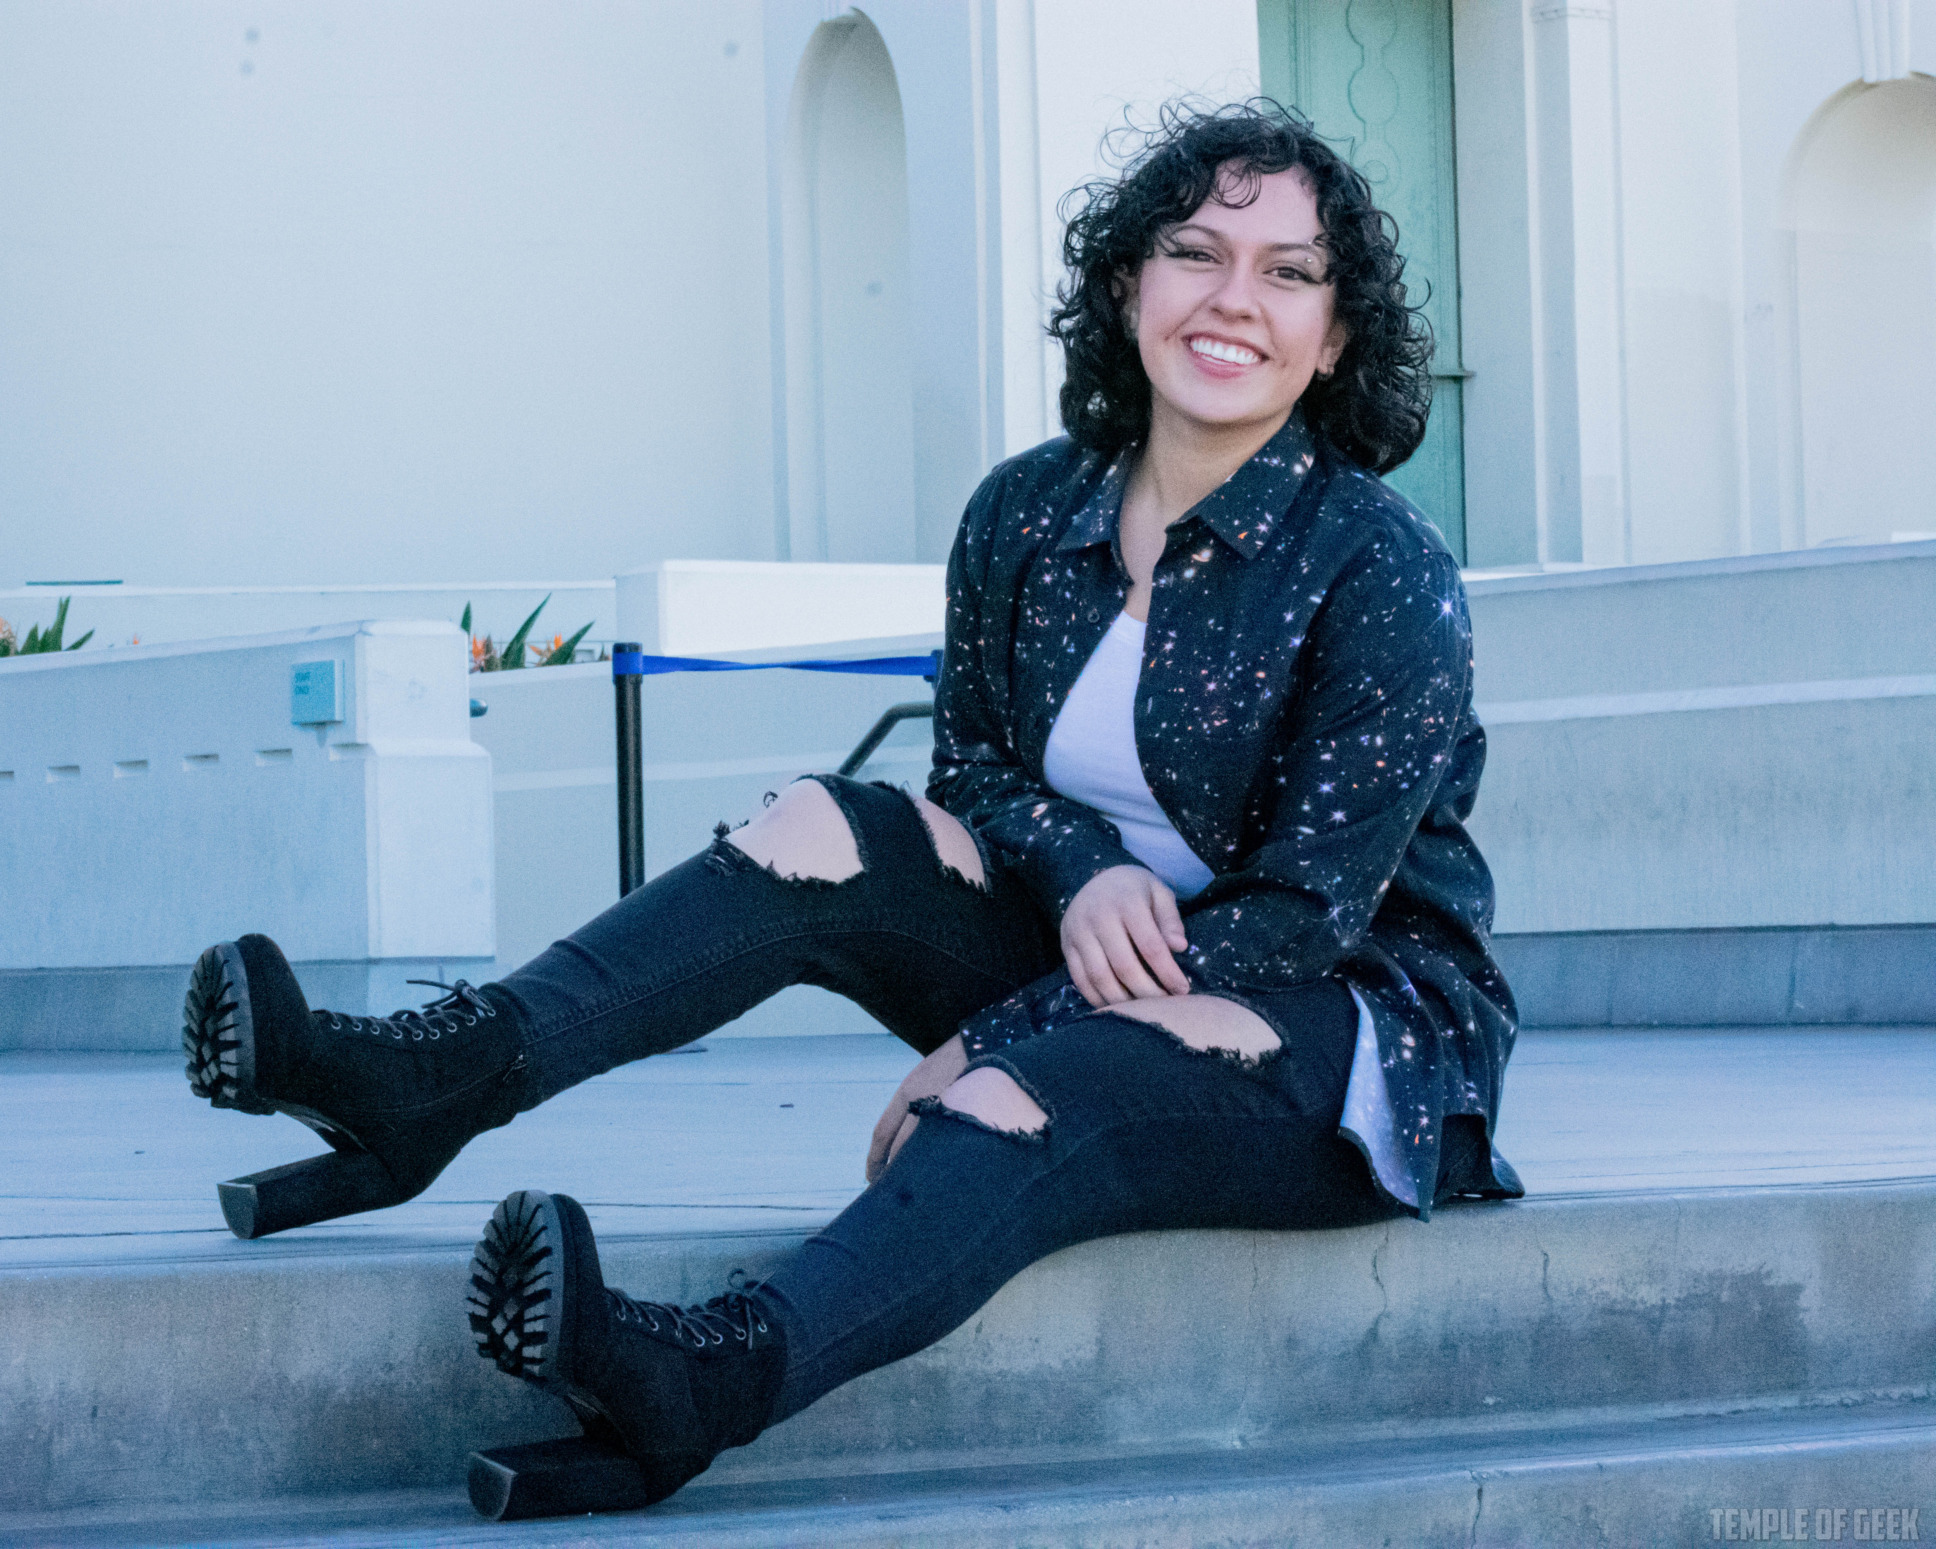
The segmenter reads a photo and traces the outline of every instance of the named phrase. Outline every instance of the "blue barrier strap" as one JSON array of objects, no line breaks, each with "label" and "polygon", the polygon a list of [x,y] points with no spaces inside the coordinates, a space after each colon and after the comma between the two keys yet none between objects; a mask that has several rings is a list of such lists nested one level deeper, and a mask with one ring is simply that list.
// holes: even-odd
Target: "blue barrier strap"
[{"label": "blue barrier strap", "polygon": [[747,663],[653,655],[645,653],[614,652],[611,663],[614,677],[654,675],[668,673],[785,669],[854,674],[932,677],[937,673],[939,652],[910,656],[837,661],[831,660],[802,660],[777,662]]}]

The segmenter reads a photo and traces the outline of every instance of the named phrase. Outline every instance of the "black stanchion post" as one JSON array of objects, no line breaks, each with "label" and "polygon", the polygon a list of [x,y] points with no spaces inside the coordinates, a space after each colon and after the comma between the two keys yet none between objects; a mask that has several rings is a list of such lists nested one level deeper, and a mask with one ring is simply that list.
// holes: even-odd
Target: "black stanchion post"
[{"label": "black stanchion post", "polygon": [[641,642],[620,642],[613,646],[612,657],[615,703],[617,770],[619,889],[621,898],[642,885],[644,879],[641,694],[643,667]]}]

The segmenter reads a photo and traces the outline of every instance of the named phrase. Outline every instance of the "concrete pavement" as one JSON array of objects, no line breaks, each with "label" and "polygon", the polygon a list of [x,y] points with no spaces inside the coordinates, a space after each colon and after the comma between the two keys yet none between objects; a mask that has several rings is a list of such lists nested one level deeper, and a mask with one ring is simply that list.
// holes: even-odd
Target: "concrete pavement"
[{"label": "concrete pavement", "polygon": [[[913,1056],[885,1037],[731,1040],[611,1073],[476,1143],[424,1198],[393,1211],[244,1244],[226,1234],[213,1183],[318,1149],[300,1125],[209,1110],[189,1097],[175,1061],[149,1056],[0,1056],[0,1449],[0,1542],[214,1542],[1360,1542],[1369,1523],[1405,1542],[1587,1542],[1523,1535],[1507,1502],[1539,1519],[1660,1524],[1660,1533],[1609,1542],[1694,1542],[1703,1495],[1771,1489],[1936,1491],[1936,1124],[1936,1035],[1925,1029],[1786,1029],[1525,1035],[1513,1062],[1499,1142],[1531,1190],[1522,1205],[1450,1207],[1434,1220],[1326,1234],[1160,1233],[1081,1246],[1030,1270],[940,1346],[854,1384],[716,1465],[700,1485],[643,1517],[503,1530],[469,1522],[453,1489],[467,1448],[569,1430],[554,1404],[489,1370],[471,1354],[459,1304],[469,1243],[501,1193],[536,1184],[587,1199],[615,1282],[652,1298],[698,1299],[735,1266],[757,1274],[856,1192],[867,1131]],[[1481,1479],[1494,1504],[1486,1532],[1474,1528]]]},{"label": "concrete pavement", "polygon": [[[265,1255],[470,1244],[503,1194],[535,1185],[588,1201],[600,1236],[814,1228],[859,1191],[868,1132],[915,1056],[883,1036],[714,1040],[612,1072],[477,1140],[426,1194],[402,1207],[245,1245],[228,1236],[215,1199],[215,1182],[321,1151],[321,1142],[295,1121],[219,1112],[190,1097],[176,1056],[0,1054],[0,1269],[160,1257],[259,1263]],[[1613,1191],[1675,1190],[1936,1177],[1936,1029],[1776,1029],[1526,1032],[1511,1062],[1498,1140],[1537,1200]]]}]

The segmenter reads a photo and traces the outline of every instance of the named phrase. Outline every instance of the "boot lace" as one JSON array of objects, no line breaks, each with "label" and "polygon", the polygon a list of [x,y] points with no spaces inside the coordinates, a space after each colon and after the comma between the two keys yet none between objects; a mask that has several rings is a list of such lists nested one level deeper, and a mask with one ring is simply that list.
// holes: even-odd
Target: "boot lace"
[{"label": "boot lace", "polygon": [[685,1307],[639,1300],[608,1286],[607,1293],[612,1314],[617,1321],[640,1327],[659,1338],[700,1350],[725,1346],[729,1338],[749,1351],[767,1344],[772,1331],[764,1308],[752,1295],[764,1282],[745,1281],[722,1295],[709,1299],[705,1304]]},{"label": "boot lace", "polygon": [[346,1017],[334,1012],[321,1012],[332,1030],[403,1040],[407,1035],[412,1041],[437,1040],[446,1032],[454,1032],[458,1026],[475,1026],[480,1019],[494,1018],[499,1012],[470,982],[460,978],[453,986],[440,980],[412,979],[405,981],[441,989],[447,993],[425,1004],[420,1010],[402,1010],[383,1018]]}]

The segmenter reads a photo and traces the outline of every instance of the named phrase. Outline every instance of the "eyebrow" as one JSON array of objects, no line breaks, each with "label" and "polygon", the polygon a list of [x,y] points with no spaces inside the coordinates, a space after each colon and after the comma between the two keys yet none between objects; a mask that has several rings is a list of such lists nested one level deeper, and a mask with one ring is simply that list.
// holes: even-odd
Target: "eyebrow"
[{"label": "eyebrow", "polygon": [[[1319,243],[1279,243],[1269,244],[1267,250],[1275,252],[1302,252],[1322,256],[1321,238]],[[1170,229],[1168,236],[1175,237],[1187,232],[1195,231],[1220,240],[1227,240],[1224,235],[1213,228],[1190,222],[1186,222]]]}]

